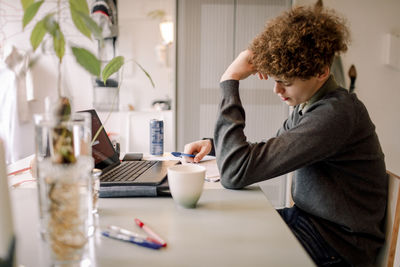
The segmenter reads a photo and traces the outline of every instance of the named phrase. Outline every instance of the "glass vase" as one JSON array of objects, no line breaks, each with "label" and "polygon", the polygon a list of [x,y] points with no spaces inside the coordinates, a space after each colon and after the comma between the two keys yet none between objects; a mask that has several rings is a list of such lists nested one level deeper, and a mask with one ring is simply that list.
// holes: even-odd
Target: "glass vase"
[{"label": "glass vase", "polygon": [[[35,115],[36,160],[37,170],[36,176],[38,181],[40,222],[42,236],[49,251],[51,265],[58,265],[78,263],[86,259],[88,239],[93,232],[92,179],[93,159],[91,155],[91,121],[89,113],[72,114],[69,119],[61,121],[51,114],[45,114]],[[63,154],[66,158],[60,159]]]}]

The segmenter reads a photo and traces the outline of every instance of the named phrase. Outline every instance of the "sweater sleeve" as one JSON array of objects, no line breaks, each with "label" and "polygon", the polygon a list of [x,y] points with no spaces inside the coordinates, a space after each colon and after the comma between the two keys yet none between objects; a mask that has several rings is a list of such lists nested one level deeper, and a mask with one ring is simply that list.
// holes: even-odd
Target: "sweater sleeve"
[{"label": "sweater sleeve", "polygon": [[316,112],[309,110],[291,129],[285,126],[279,131],[279,135],[264,142],[254,143],[248,142],[244,133],[245,123],[245,112],[240,99],[239,90],[239,82],[235,80],[229,80],[221,83],[222,98],[214,132],[214,142],[217,159],[217,164],[220,171],[222,185],[227,188],[238,189],[254,183],[270,179],[324,159],[337,151],[347,138],[350,131],[342,131],[353,124],[351,117],[346,115],[346,112],[337,112],[335,107],[329,104],[316,108]]}]

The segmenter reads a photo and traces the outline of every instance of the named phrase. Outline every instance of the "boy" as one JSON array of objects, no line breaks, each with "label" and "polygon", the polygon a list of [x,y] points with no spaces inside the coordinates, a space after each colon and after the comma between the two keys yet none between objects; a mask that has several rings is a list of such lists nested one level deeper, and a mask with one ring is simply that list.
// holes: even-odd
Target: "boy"
[{"label": "boy", "polygon": [[[277,211],[318,266],[372,266],[378,251],[384,241],[384,220],[387,196],[387,179],[384,158],[374,126],[365,107],[357,96],[338,86],[329,71],[335,55],[347,50],[348,31],[344,23],[334,12],[318,8],[296,7],[269,22],[263,32],[253,40],[248,50],[242,52],[227,69],[220,80],[222,99],[214,132],[214,148],[212,140],[201,140],[185,146],[185,153],[194,153],[196,162],[215,148],[222,186],[231,189],[237,189],[294,171],[292,194],[295,206]],[[271,78],[275,80],[274,92],[287,104],[295,108],[275,137],[261,143],[249,143],[243,131],[245,126],[245,114],[239,95],[239,81],[257,72],[261,79]]]}]

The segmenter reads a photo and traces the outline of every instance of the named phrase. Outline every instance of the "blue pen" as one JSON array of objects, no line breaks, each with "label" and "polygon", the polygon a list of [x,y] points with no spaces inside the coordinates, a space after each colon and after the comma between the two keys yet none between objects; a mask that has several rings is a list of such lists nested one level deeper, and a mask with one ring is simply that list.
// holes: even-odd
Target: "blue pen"
[{"label": "blue pen", "polygon": [[188,154],[179,152],[171,152],[172,155],[176,157],[180,157],[184,156],[189,157],[194,157],[196,156],[192,154]]},{"label": "blue pen", "polygon": [[102,231],[102,235],[106,236],[107,237],[115,239],[132,243],[145,247],[154,249],[158,249],[162,247],[162,244],[155,243],[147,241],[143,239],[137,237],[114,232],[105,230],[107,231]]}]

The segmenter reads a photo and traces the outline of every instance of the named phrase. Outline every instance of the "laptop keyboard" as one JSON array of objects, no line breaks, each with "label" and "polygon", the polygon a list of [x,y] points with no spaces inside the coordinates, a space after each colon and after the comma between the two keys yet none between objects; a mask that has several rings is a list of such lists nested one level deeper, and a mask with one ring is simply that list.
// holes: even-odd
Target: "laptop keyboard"
[{"label": "laptop keyboard", "polygon": [[102,174],[100,178],[101,182],[124,182],[133,181],[147,170],[157,163],[157,161],[124,161],[117,166],[106,173]]}]

